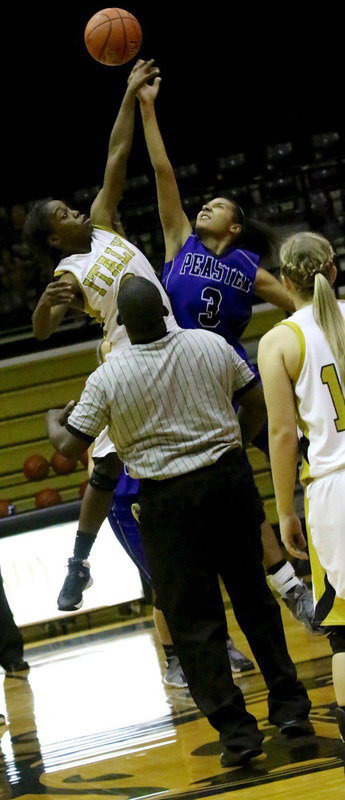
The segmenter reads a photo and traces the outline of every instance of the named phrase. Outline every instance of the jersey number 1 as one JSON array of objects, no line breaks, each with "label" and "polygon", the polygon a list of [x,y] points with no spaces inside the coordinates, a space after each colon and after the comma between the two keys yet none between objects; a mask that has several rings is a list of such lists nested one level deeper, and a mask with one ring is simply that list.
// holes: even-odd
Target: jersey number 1
[{"label": "jersey number 1", "polygon": [[322,367],[320,375],[323,384],[327,384],[335,410],[337,415],[334,421],[337,432],[345,431],[345,401],[340,382],[334,364],[329,364]]}]

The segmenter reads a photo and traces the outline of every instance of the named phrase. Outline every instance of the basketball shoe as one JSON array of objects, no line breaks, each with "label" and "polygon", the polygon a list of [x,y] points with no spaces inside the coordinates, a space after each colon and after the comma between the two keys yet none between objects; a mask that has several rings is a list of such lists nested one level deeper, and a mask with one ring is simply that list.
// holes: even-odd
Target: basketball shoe
[{"label": "basketball shoe", "polygon": [[255,667],[254,663],[235,647],[233,640],[229,636],[226,643],[231,669],[233,673],[243,673],[254,669]]},{"label": "basketball shoe", "polygon": [[177,688],[186,688],[188,685],[182,668],[178,658],[175,654],[167,658],[165,664],[165,674],[163,680],[167,686],[171,686]]},{"label": "basketball shoe", "polygon": [[64,611],[70,611],[79,609],[83,603],[83,592],[93,584],[93,580],[90,573],[90,565],[88,561],[74,558],[68,558],[68,572],[57,600],[59,610]]},{"label": "basketball shoe", "polygon": [[293,616],[304,625],[307,629],[315,634],[322,635],[324,634],[324,630],[314,622],[314,607],[312,594],[304,582],[302,581],[289,590],[282,598]]}]

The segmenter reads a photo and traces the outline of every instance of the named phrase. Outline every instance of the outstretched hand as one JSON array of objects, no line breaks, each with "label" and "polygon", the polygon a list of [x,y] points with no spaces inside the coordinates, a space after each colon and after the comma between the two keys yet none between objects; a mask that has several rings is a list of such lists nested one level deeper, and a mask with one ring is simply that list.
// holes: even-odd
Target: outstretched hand
[{"label": "outstretched hand", "polygon": [[161,81],[161,77],[157,76],[154,80],[152,84],[147,83],[143,85],[137,90],[136,95],[142,105],[154,103],[159,91]]},{"label": "outstretched hand", "polygon": [[[128,79],[128,91],[135,94],[154,77],[156,83],[159,73],[159,68],[154,65],[154,59],[147,61],[139,59],[136,63],[131,72]],[[146,87],[150,89],[154,87]]]}]

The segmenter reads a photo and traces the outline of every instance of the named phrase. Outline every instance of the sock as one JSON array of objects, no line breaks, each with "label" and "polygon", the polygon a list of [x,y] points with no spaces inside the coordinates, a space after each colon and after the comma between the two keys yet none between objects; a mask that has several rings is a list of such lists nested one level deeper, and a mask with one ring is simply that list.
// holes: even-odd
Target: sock
[{"label": "sock", "polygon": [[175,649],[173,644],[171,645],[162,645],[163,647],[166,659],[166,660],[168,663],[175,654]]},{"label": "sock", "polygon": [[284,598],[291,589],[298,585],[302,585],[302,581],[298,578],[292,565],[289,561],[282,561],[267,570],[267,575],[270,585],[274,589]]},{"label": "sock", "polygon": [[273,575],[277,573],[287,562],[287,559],[283,558],[283,559],[273,565],[267,569],[267,574],[269,575]]},{"label": "sock", "polygon": [[96,535],[91,535],[78,530],[76,536],[73,555],[74,558],[82,560],[88,559],[90,553],[93,545],[96,539]]}]

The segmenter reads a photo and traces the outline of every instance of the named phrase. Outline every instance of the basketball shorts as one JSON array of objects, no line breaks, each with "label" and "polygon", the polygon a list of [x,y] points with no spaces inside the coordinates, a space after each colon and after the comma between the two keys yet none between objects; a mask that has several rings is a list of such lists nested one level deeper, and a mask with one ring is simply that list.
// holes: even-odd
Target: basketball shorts
[{"label": "basketball shorts", "polygon": [[312,481],[305,489],[305,517],[308,536],[309,551],[311,566],[316,620],[323,625],[345,625],[345,469],[343,469]]},{"label": "basketball shorts", "polygon": [[136,505],[138,501],[139,481],[132,478],[124,470],[121,474],[114,492],[113,502],[108,519],[114,533],[121,545],[147,581],[150,582],[150,577],[142,545],[141,538],[136,519],[133,514],[132,507]]}]

